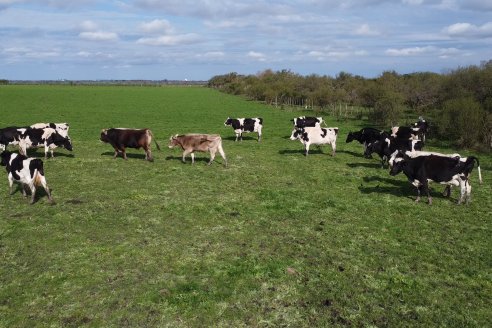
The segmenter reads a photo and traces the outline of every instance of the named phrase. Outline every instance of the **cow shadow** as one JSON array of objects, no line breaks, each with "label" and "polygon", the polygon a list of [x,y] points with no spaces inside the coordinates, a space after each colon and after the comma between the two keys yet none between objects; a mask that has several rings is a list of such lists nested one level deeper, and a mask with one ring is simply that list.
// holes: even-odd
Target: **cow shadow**
[{"label": "cow shadow", "polygon": [[[257,137],[251,136],[243,136],[243,141],[252,140],[257,141]],[[227,136],[229,137],[224,137],[222,138],[223,140],[234,141],[236,140],[236,137],[234,136]],[[241,138],[240,140],[239,138],[237,142],[241,142]]]},{"label": "cow shadow", "polygon": [[345,164],[351,168],[365,167],[366,168],[377,168],[375,169],[381,168],[381,164],[379,163],[363,163],[359,162],[357,163],[346,163],[348,164]]},{"label": "cow shadow", "polygon": [[[379,182],[383,184],[390,184],[391,186],[386,185],[382,186],[378,184],[375,186],[364,186],[362,183],[358,188],[360,192],[366,194],[379,193],[390,194],[397,197],[404,197],[410,199],[415,200],[417,193],[417,189],[407,181],[400,180],[375,176],[368,177],[363,177],[364,182],[368,183]],[[455,199],[451,197],[447,197],[442,194],[442,190],[436,190],[437,185],[435,186],[429,186],[430,190],[430,194],[432,198],[438,198],[442,199],[447,198],[451,200]],[[427,202],[427,195],[422,193],[421,198],[421,202]]]},{"label": "cow shadow", "polygon": [[[168,161],[171,160],[176,160],[184,164],[191,164],[191,157],[189,156],[186,157],[186,163],[183,163],[182,160],[182,156],[174,156],[170,155],[164,158]],[[195,164],[198,162],[204,162],[208,163],[210,161],[210,157],[202,156],[199,157],[195,156]],[[217,159],[217,155],[216,158],[214,160],[215,163]]]},{"label": "cow shadow", "polygon": [[[282,150],[277,151],[280,155],[284,155],[297,154],[305,155],[305,150],[303,149],[298,149],[294,150],[290,149],[286,149]],[[331,154],[331,150],[324,152],[322,148],[314,148],[309,150],[309,156],[313,154]]]},{"label": "cow shadow", "polygon": [[[145,159],[145,153],[141,154],[133,153],[126,153],[127,157],[127,158],[138,159]],[[114,156],[114,152],[104,152],[100,154],[102,155],[100,156],[109,156],[113,157]],[[122,160],[123,158],[121,154],[118,154],[118,155],[115,159],[121,158]]]},{"label": "cow shadow", "polygon": [[[30,157],[35,157],[44,159],[45,154],[44,152],[36,151],[30,151],[28,150],[27,152],[27,156]],[[56,150],[53,154],[55,156],[52,158],[62,157],[73,158],[76,156],[72,153],[64,152],[56,152]],[[49,151],[47,158],[47,160],[52,159],[51,154]]]},{"label": "cow shadow", "polygon": [[[14,196],[18,194],[21,194],[22,198],[26,200],[26,202],[31,200],[31,191],[27,187],[22,185],[22,184],[15,183],[12,192],[13,193],[8,196]],[[45,189],[41,187],[37,187],[35,191],[35,196],[33,205],[34,204],[35,204],[40,200],[44,198],[48,199],[48,195]],[[22,194],[22,188],[26,188],[25,191],[26,189],[27,196],[24,197]],[[50,187],[49,188],[50,192],[53,196],[53,193],[54,189]]]},{"label": "cow shadow", "polygon": [[337,153],[343,153],[351,155],[355,157],[364,157],[364,155],[360,153],[352,152],[354,151],[342,150],[337,150]]}]

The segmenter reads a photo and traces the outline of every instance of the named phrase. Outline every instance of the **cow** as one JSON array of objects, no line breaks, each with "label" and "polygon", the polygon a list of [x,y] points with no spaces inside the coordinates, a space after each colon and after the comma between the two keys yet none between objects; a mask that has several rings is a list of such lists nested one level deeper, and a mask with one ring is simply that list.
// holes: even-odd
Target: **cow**
[{"label": "cow", "polygon": [[460,196],[457,203],[461,204],[465,199],[467,204],[471,199],[471,186],[467,177],[473,168],[475,161],[479,162],[475,157],[471,156],[464,162],[460,160],[460,157],[445,157],[433,155],[421,156],[413,158],[409,157],[395,159],[393,166],[390,171],[390,175],[394,176],[401,172],[405,174],[410,182],[417,188],[417,194],[416,203],[420,200],[421,193],[426,193],[428,198],[428,203],[432,205],[432,199],[429,190],[429,182],[436,182],[441,184],[459,186],[460,188]]},{"label": "cow", "polygon": [[41,185],[44,189],[48,197],[50,204],[55,204],[47,184],[44,172],[43,163],[41,159],[33,158],[29,158],[20,154],[10,152],[5,150],[0,154],[1,160],[0,165],[5,166],[8,174],[9,190],[11,196],[13,193],[13,184],[14,182],[21,185],[22,193],[24,197],[27,197],[26,188],[30,189],[31,195],[30,204],[34,204],[35,200],[36,187]]},{"label": "cow", "polygon": [[27,129],[27,127],[20,127],[10,126],[12,127],[8,127],[0,129],[0,150],[6,150],[6,148],[10,145],[14,145],[14,146],[19,144],[21,136],[24,134]]},{"label": "cow", "polygon": [[422,133],[419,128],[415,128],[402,126],[399,127],[397,126],[391,128],[390,135],[391,136],[395,138],[404,139],[412,139],[416,140],[421,138]]},{"label": "cow", "polygon": [[310,127],[298,128],[293,130],[289,140],[299,140],[305,147],[305,156],[308,156],[309,148],[311,144],[318,145],[330,144],[332,148],[332,156],[335,156],[336,148],[336,141],[339,129],[336,127],[331,128]]},{"label": "cow", "polygon": [[[460,162],[466,163],[469,157],[463,157],[459,154],[456,153],[452,154],[445,154],[437,152],[419,151],[407,151],[403,152],[398,150],[393,153],[389,161],[390,169],[394,163],[397,158],[402,158],[406,157],[410,158],[414,158],[434,155],[434,156],[454,158],[459,158]],[[482,184],[482,179],[481,170],[478,158],[472,157],[475,161],[476,159],[479,180],[479,184]],[[446,185],[446,186],[442,194],[447,197],[451,194],[451,185]],[[469,179],[473,166],[468,166],[466,171],[464,173],[467,179]]]},{"label": "cow", "polygon": [[351,141],[356,140],[361,144],[363,144],[364,152],[366,151],[367,145],[382,138],[383,137],[389,137],[389,134],[387,132],[376,129],[374,128],[366,127],[364,128],[363,128],[359,131],[353,132],[349,132],[348,137],[347,135],[346,143],[353,142]]},{"label": "cow", "polygon": [[68,137],[69,124],[67,123],[36,123],[32,125],[29,127],[37,129],[51,128],[56,130],[60,135],[64,137]]},{"label": "cow", "polygon": [[177,146],[181,147],[183,151],[182,158],[183,163],[186,163],[185,159],[188,154],[192,155],[191,156],[192,164],[194,164],[194,152],[210,152],[210,159],[207,165],[211,165],[214,160],[217,150],[224,160],[224,166],[228,167],[227,166],[227,161],[226,156],[222,147],[222,140],[220,135],[214,134],[187,134],[181,135],[177,134],[170,137],[168,147],[173,148]]},{"label": "cow", "polygon": [[321,123],[325,123],[322,117],[311,117],[301,116],[291,120],[292,123],[293,121],[294,127],[294,128],[315,127],[317,127],[315,126],[321,127]]},{"label": "cow", "polygon": [[424,140],[424,143],[426,139],[426,135],[429,131],[429,125],[427,121],[421,116],[419,116],[419,120],[411,125],[413,126],[411,127],[419,129],[420,136],[423,142]]},{"label": "cow", "polygon": [[376,153],[380,156],[381,160],[381,167],[384,167],[385,162],[389,161],[392,154],[399,150],[404,151],[409,151],[422,150],[423,146],[423,142],[419,140],[414,140],[402,139],[391,137],[386,138],[375,141],[368,145],[363,156],[370,157],[372,153]]},{"label": "cow", "polygon": [[[142,129],[120,128],[110,128],[101,130],[100,139],[102,142],[111,144],[115,151],[113,158],[115,159],[120,152],[123,158],[127,161],[126,148],[134,148],[138,149],[143,148],[145,152],[145,160],[153,161],[151,150],[151,144],[153,136],[151,130],[146,128]],[[158,150],[160,150],[160,146],[155,139],[154,141]]]},{"label": "cow", "polygon": [[52,152],[51,153],[51,157],[54,158],[54,148],[62,147],[72,152],[72,144],[70,138],[61,136],[55,129],[51,128],[27,128],[24,133],[20,136],[19,147],[19,152],[24,155],[27,155],[27,149],[31,148],[35,148],[44,147],[45,159],[47,159],[48,151]]},{"label": "cow", "polygon": [[238,141],[238,137],[242,142],[242,133],[258,132],[258,142],[260,142],[262,133],[263,123],[263,119],[259,117],[255,118],[232,118],[228,117],[226,121],[224,122],[224,126],[231,126],[234,130],[236,137],[235,141]]}]

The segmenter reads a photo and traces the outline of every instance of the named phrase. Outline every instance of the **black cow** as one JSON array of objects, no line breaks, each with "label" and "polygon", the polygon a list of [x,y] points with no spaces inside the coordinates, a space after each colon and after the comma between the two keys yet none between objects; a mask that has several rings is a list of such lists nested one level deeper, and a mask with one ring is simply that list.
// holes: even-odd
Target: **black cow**
[{"label": "black cow", "polygon": [[[126,148],[134,148],[138,149],[143,148],[146,154],[145,159],[149,161],[153,161],[151,150],[151,143],[153,135],[150,129],[139,129],[117,128],[110,128],[101,130],[100,140],[106,143],[110,143],[113,147],[115,151],[113,159],[117,157],[118,153],[122,153],[123,158],[127,160],[126,152]],[[160,150],[160,146],[155,139],[154,141],[158,150]]]},{"label": "black cow", "polygon": [[372,153],[377,153],[381,159],[381,164],[383,168],[385,163],[390,160],[391,155],[397,151],[411,151],[422,150],[423,146],[422,141],[418,140],[412,140],[402,139],[391,137],[387,137],[373,142],[367,146],[364,155],[366,157],[370,157]]},{"label": "black cow", "polygon": [[44,128],[40,129],[36,128],[27,128],[25,133],[20,136],[19,147],[20,154],[27,155],[27,149],[31,148],[35,148],[44,147],[45,159],[46,159],[49,150],[51,154],[52,159],[54,156],[53,150],[58,147],[62,147],[72,152],[72,145],[71,141],[69,137],[64,137],[58,133],[56,129],[50,128]]},{"label": "black cow", "polygon": [[40,185],[44,188],[48,196],[49,202],[53,204],[54,202],[47,184],[44,173],[43,163],[41,159],[33,158],[29,158],[23,155],[7,151],[3,151],[0,155],[1,159],[0,165],[5,166],[8,174],[9,188],[10,195],[13,193],[13,182],[17,183],[21,185],[22,193],[27,198],[26,188],[30,189],[31,195],[30,204],[34,204],[35,200],[36,187]]},{"label": "black cow", "polygon": [[429,126],[428,122],[424,120],[422,116],[420,116],[418,121],[412,124],[413,129],[414,128],[417,128],[420,135],[420,137],[425,143],[426,137],[426,135],[429,131]]},{"label": "black cow", "polygon": [[361,144],[363,144],[364,152],[369,144],[383,138],[389,137],[389,133],[374,128],[366,127],[359,131],[353,132],[349,132],[348,137],[347,135],[346,143],[352,142],[353,140],[357,140]]},{"label": "black cow", "polygon": [[18,145],[20,141],[21,136],[23,135],[28,128],[29,127],[8,127],[0,129],[0,150],[4,150],[6,149],[8,145]]},{"label": "black cow", "polygon": [[321,127],[321,123],[325,122],[324,121],[322,117],[310,117],[303,116],[292,119],[291,121],[294,125],[294,128],[299,129],[306,127],[317,127],[315,126]]},{"label": "black cow", "polygon": [[390,175],[394,176],[401,172],[405,174],[410,182],[417,188],[417,195],[416,202],[420,201],[420,196],[423,191],[428,195],[428,203],[432,205],[432,199],[429,190],[428,182],[436,182],[442,184],[460,186],[460,196],[458,200],[459,205],[464,199],[468,203],[471,198],[471,186],[468,177],[473,167],[476,160],[478,164],[478,159],[472,156],[467,158],[465,162],[461,161],[459,157],[446,157],[431,155],[429,156],[421,156],[413,158],[408,157],[396,159],[390,171]]},{"label": "black cow", "polygon": [[226,126],[231,126],[234,130],[236,137],[235,141],[238,141],[238,137],[242,142],[242,134],[245,133],[258,132],[258,142],[261,141],[262,130],[263,126],[263,119],[259,117],[255,118],[232,118],[228,117],[224,124]]}]

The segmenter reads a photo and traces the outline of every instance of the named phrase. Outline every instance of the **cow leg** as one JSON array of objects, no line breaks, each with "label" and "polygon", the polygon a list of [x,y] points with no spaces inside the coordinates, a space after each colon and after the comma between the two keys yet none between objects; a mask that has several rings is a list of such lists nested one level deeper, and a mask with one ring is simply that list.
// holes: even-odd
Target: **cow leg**
[{"label": "cow leg", "polygon": [[458,205],[460,205],[465,198],[467,193],[467,180],[460,180],[459,184],[460,186],[460,196],[457,202]]},{"label": "cow leg", "polygon": [[117,155],[118,157],[119,150],[116,148],[115,147],[113,159],[116,159]]},{"label": "cow leg", "polygon": [[443,194],[444,197],[449,197],[451,193],[451,187],[450,185],[446,185],[446,186],[442,194]]},{"label": "cow leg", "polygon": [[126,153],[126,149],[123,147],[121,151],[122,153],[123,158],[126,160],[128,159]]},{"label": "cow leg", "polygon": [[336,143],[334,142],[331,143],[332,151],[332,156],[335,156],[336,150]]},{"label": "cow leg", "polygon": [[54,204],[54,201],[51,195],[51,193],[46,181],[45,177],[43,176],[42,175],[40,181],[42,186],[47,194],[50,204]]},{"label": "cow leg", "polygon": [[426,192],[428,199],[428,204],[431,205],[432,205],[432,197],[430,195],[430,190],[429,188],[427,178],[424,183],[422,185],[422,190]]},{"label": "cow leg", "polygon": [[240,141],[243,141],[242,131],[240,134]]},{"label": "cow leg", "polygon": [[305,156],[307,157],[308,156],[309,148],[310,144],[305,144]]},{"label": "cow leg", "polygon": [[217,150],[212,148],[210,150],[209,148],[210,154],[210,161],[209,159],[208,165],[211,165],[214,160],[216,153]]},{"label": "cow leg", "polygon": [[194,164],[195,155],[194,152],[191,152],[190,157],[191,155],[192,165]]},{"label": "cow leg", "polygon": [[224,164],[227,168],[227,161],[226,156],[222,147],[221,143],[219,143],[218,148],[218,150],[221,156],[224,160]]},{"label": "cow leg", "polygon": [[13,182],[14,182],[12,178],[11,179],[10,174],[8,178],[9,184],[9,195],[12,195],[13,193]]},{"label": "cow leg", "polygon": [[239,133],[236,133],[236,137],[235,142],[237,142],[239,137]]},{"label": "cow leg", "polygon": [[31,205],[34,204],[35,200],[36,188],[34,185],[35,184],[33,184],[29,186],[31,191],[31,198],[30,203]]},{"label": "cow leg", "polygon": [[[186,156],[192,152],[191,150],[187,149],[186,148],[183,152],[183,158],[181,160],[184,162],[182,163],[186,163]],[[193,156],[191,159],[193,165]]]},{"label": "cow leg", "polygon": [[27,190],[27,185],[23,184],[21,184],[22,193],[23,197],[27,198],[25,197],[27,197],[27,192],[26,188]]},{"label": "cow leg", "polygon": [[469,182],[469,180],[466,185],[466,204],[469,204],[471,201],[471,190],[472,188]]},{"label": "cow leg", "polygon": [[145,153],[146,154],[145,159],[152,162],[153,160],[151,150],[149,147],[145,147],[144,149]]}]

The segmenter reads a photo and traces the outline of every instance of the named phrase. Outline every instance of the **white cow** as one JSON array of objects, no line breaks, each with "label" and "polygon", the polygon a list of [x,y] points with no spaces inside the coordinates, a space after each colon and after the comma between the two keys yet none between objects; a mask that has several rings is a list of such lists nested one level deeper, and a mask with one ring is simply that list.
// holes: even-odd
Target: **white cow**
[{"label": "white cow", "polygon": [[332,156],[335,156],[336,148],[336,141],[339,129],[337,127],[329,128],[321,128],[318,126],[314,127],[308,127],[296,129],[293,130],[290,139],[293,140],[299,140],[305,147],[305,155],[308,156],[309,148],[311,144],[317,145],[321,145],[330,144],[332,148]]}]

